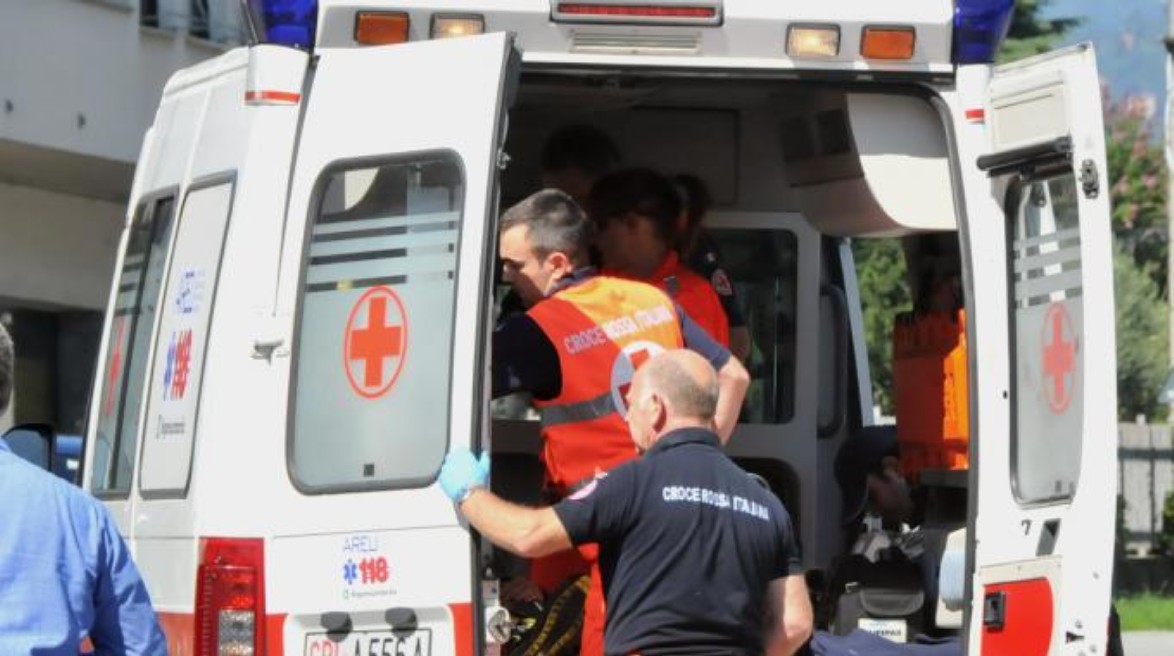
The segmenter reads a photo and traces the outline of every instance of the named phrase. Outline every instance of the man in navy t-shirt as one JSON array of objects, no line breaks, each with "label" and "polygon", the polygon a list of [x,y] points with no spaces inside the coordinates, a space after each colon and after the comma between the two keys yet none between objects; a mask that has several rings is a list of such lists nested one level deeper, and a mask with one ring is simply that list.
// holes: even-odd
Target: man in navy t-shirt
[{"label": "man in navy t-shirt", "polygon": [[655,357],[638,370],[628,391],[628,425],[642,458],[621,465],[551,508],[528,508],[508,503],[486,490],[488,457],[477,460],[467,451],[449,454],[439,476],[441,485],[473,525],[490,541],[530,558],[592,542],[599,543],[602,575],[608,608],[604,647],[607,654],[792,654],[811,633],[812,614],[790,519],[781,502],[724,455],[712,427],[717,395],[716,373],[704,359],[690,351],[669,351]]}]

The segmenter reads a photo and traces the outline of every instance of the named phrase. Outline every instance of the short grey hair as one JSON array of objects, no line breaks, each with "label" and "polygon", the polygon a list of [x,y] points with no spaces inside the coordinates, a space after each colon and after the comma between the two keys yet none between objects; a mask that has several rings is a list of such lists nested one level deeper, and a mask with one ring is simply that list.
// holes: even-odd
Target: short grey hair
[{"label": "short grey hair", "polygon": [[2,323],[0,323],[0,414],[6,412],[9,405],[14,384],[15,353],[13,343],[9,334]]},{"label": "short grey hair", "polygon": [[692,377],[674,358],[661,356],[654,358],[644,365],[650,390],[659,393],[671,407],[676,415],[710,421],[715,417],[719,393],[719,384],[715,375],[708,376],[701,382]]},{"label": "short grey hair", "polygon": [[543,257],[555,252],[563,252],[575,266],[583,266],[589,263],[589,253],[595,237],[595,227],[577,203],[567,193],[554,189],[545,189],[535,193],[508,209],[503,215],[500,222],[499,233],[521,224],[528,228],[528,239],[535,253]]}]

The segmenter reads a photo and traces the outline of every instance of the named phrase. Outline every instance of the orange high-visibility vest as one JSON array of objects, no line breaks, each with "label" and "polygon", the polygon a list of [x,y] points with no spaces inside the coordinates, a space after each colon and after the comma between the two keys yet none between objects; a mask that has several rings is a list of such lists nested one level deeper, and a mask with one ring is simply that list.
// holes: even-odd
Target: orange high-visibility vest
[{"label": "orange high-visibility vest", "polygon": [[528,312],[555,346],[560,362],[562,387],[557,398],[535,402],[542,412],[545,463],[550,485],[565,495],[575,484],[637,456],[625,419],[627,391],[636,368],[661,351],[683,347],[680,319],[672,301],[661,291],[645,283],[603,276],[597,276],[561,290],[535,305]]}]

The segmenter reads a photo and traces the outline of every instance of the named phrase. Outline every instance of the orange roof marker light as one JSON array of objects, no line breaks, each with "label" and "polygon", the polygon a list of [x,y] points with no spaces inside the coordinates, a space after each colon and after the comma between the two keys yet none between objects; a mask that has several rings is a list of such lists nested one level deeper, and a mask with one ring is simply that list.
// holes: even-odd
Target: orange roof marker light
[{"label": "orange roof marker light", "polygon": [[431,39],[440,39],[483,34],[485,30],[485,22],[483,16],[476,14],[434,14],[431,19],[430,35]]},{"label": "orange roof marker light", "polygon": [[793,25],[788,28],[786,50],[788,56],[798,58],[833,58],[839,54],[840,36],[839,26],[831,25],[818,26],[814,25]]},{"label": "orange roof marker light", "polygon": [[916,33],[913,27],[889,27],[867,26],[863,30],[861,42],[861,54],[867,59],[894,60],[912,60],[915,50]]},{"label": "orange roof marker light", "polygon": [[354,34],[354,38],[357,43],[364,45],[384,45],[406,43],[409,39],[409,32],[410,22],[408,14],[403,12],[386,12],[362,11],[356,13]]}]

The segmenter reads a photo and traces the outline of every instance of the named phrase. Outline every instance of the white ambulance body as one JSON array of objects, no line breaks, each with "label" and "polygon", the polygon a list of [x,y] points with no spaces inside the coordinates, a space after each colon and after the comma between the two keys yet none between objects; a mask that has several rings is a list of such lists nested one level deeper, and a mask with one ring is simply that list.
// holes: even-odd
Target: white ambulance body
[{"label": "white ambulance body", "polygon": [[874,413],[850,237],[941,235],[956,243],[967,317],[970,467],[962,471],[922,473],[922,481],[965,499],[955,518],[966,537],[946,555],[940,595],[970,654],[1103,654],[1110,595],[1115,486],[1115,368],[1108,198],[1098,79],[1092,49],[1079,47],[1003,67],[989,65],[1011,2],[980,0],[863,1],[646,0],[569,3],[552,0],[319,2],[305,48],[264,44],[238,49],[174,75],[144,141],[113,287],[88,432],[83,485],[106,501],[135,552],[175,654],[470,654],[496,651],[505,618],[496,605],[495,555],[463,523],[434,480],[445,452],[465,447],[495,452],[494,488],[525,489],[537,470],[537,423],[492,417],[488,379],[494,308],[496,218],[501,208],[537,189],[540,145],[561,124],[591,123],[613,136],[629,163],[702,177],[716,200],[707,222],[743,302],[755,347],[748,404],[728,452],[772,483],[795,517],[807,567],[824,569],[842,546],[839,493],[831,469],[837,447]]}]

